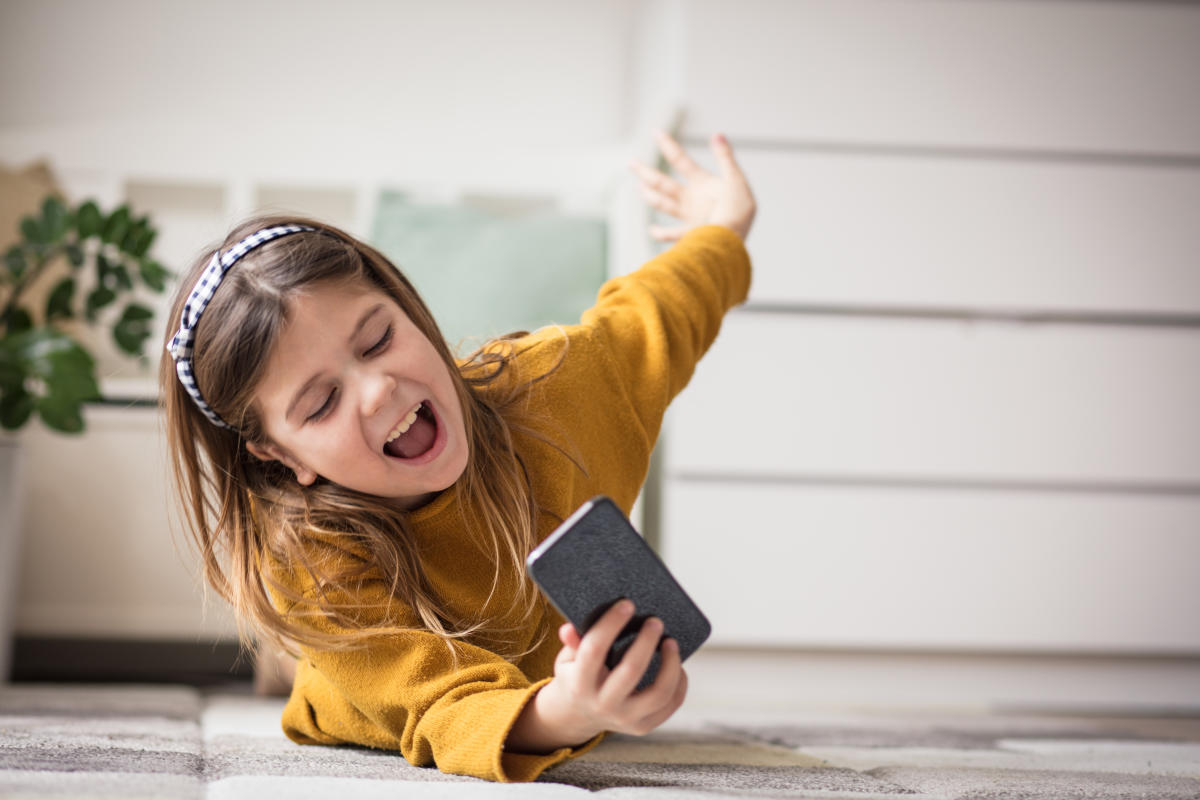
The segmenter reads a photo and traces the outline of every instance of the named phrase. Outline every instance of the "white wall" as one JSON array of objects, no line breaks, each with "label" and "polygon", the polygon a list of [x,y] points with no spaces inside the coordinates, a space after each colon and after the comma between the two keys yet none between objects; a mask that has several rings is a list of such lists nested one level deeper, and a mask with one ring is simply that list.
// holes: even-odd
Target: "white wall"
[{"label": "white wall", "polygon": [[[364,234],[380,187],[449,200],[466,191],[552,194],[565,206],[609,215],[614,272],[625,271],[647,254],[642,211],[622,170],[628,154],[646,155],[647,129],[684,107],[686,140],[704,163],[707,134],[723,129],[733,141],[761,203],[749,244],[757,272],[749,306],[738,312],[670,416],[666,437],[663,544],[668,561],[713,620],[715,645],[873,651],[1193,657],[1199,654],[1200,432],[1194,410],[1200,397],[1200,109],[1193,86],[1200,71],[1200,6],[1179,3],[879,0],[445,3],[301,3],[7,2],[0,10],[0,158],[11,164],[47,155],[71,192],[137,200],[161,221],[161,256],[180,264],[261,202],[303,207]],[[59,569],[83,544],[54,504],[41,499],[31,513],[20,621],[23,630],[152,635],[170,626],[130,612],[137,593],[109,592],[115,610],[88,621],[107,590]],[[108,530],[88,530],[118,553],[144,547],[144,535],[110,510]],[[134,453],[94,450],[95,465],[137,473],[154,444],[145,439]],[[59,473],[68,445],[32,433],[47,483]],[[137,370],[110,358],[105,369],[139,387]],[[135,561],[115,555],[108,572],[133,578]],[[192,634],[212,629],[180,614],[174,628]],[[126,411],[144,431],[154,428],[152,412]],[[112,409],[97,415],[97,437],[111,424]],[[169,604],[185,608],[184,579]]]},{"label": "white wall", "polygon": [[[171,174],[235,174],[247,169],[284,177],[321,175],[338,180],[381,175],[407,177],[413,165],[456,163],[465,174],[512,151],[548,155],[610,146],[626,135],[630,121],[627,63],[633,6],[632,2],[576,3],[530,0],[502,5],[475,0],[431,4],[349,1],[159,3],[154,0],[120,0],[100,4],[74,0],[11,0],[4,5],[0,41],[0,115],[8,157],[20,157],[25,137],[42,136],[61,160],[99,165],[115,160]],[[138,135],[133,141],[115,138],[123,131]]]}]

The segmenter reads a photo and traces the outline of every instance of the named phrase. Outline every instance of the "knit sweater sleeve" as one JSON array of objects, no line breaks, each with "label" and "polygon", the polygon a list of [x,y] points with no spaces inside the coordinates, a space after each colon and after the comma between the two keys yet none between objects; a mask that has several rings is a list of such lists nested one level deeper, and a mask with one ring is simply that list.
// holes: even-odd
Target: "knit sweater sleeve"
[{"label": "knit sweater sleeve", "polygon": [[691,229],[676,244],[634,272],[609,281],[601,288],[596,305],[584,313],[580,323],[601,333],[648,440],[655,441],[668,403],[687,385],[697,363],[715,339],[726,311],[747,299],[751,274],[750,258],[739,235],[725,226],[709,225]]},{"label": "knit sweater sleeve", "polygon": [[[575,747],[564,747],[547,754],[526,754],[507,751],[504,742],[525,705],[550,678],[532,682],[517,667],[493,652],[467,644],[457,644],[457,664],[441,638],[419,629],[415,615],[398,612],[381,581],[364,583],[353,599],[366,609],[391,607],[388,620],[412,629],[375,637],[363,648],[347,650],[303,646],[292,693],[281,718],[284,733],[297,744],[352,744],[399,751],[411,764],[501,782],[531,781],[549,767],[587,751],[602,739],[603,734]],[[294,606],[290,618],[321,634],[347,632],[321,613],[297,613]]]}]

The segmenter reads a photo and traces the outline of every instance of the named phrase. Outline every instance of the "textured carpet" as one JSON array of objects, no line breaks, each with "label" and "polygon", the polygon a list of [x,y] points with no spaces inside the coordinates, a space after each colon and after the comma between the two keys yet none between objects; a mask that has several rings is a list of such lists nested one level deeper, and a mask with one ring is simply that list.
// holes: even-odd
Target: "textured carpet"
[{"label": "textured carpet", "polygon": [[502,785],[410,766],[399,754],[356,748],[301,747],[285,739],[278,726],[283,700],[257,698],[240,689],[200,691],[189,687],[16,685],[0,688],[0,798],[313,798],[472,798],[486,796],[645,798],[721,797],[928,798],[1200,798],[1200,719],[983,714],[785,713],[708,712],[686,709],[648,737],[612,736],[586,756],[553,768],[534,784]]}]

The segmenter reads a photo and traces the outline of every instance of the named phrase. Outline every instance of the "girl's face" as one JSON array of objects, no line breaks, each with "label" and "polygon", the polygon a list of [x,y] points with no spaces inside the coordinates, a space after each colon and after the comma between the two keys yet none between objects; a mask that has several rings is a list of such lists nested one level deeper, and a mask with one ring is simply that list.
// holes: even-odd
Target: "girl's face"
[{"label": "girl's face", "polygon": [[406,510],[424,504],[456,481],[466,469],[468,450],[462,410],[448,367],[434,348],[393,299],[381,291],[359,284],[319,284],[290,303],[291,316],[268,360],[266,372],[253,397],[270,443],[246,445],[252,454],[264,460],[278,460],[294,471],[300,484],[309,485],[319,476],[356,491],[390,499]]}]

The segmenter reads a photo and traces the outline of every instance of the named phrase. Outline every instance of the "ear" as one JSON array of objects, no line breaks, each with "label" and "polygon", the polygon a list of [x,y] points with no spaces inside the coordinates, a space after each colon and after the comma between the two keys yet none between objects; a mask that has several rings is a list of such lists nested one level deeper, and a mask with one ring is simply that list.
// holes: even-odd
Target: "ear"
[{"label": "ear", "polygon": [[275,445],[270,443],[263,445],[247,441],[246,448],[252,455],[261,460],[268,461],[278,461],[295,472],[297,480],[301,485],[310,485],[315,481],[316,473],[299,462],[282,449]]}]

